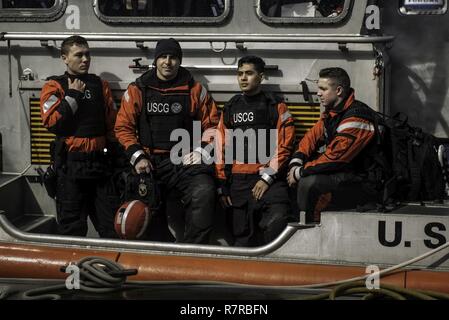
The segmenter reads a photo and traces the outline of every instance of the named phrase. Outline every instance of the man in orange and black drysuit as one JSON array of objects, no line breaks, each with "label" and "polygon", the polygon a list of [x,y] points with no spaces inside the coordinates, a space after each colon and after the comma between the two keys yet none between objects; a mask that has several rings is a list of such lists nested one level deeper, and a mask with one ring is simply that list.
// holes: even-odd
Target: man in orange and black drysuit
[{"label": "man in orange and black drysuit", "polygon": [[[176,242],[197,243],[208,243],[215,209],[215,196],[214,167],[210,160],[212,156],[207,147],[213,140],[213,135],[218,123],[218,118],[216,105],[204,86],[194,80],[189,71],[180,66],[182,61],[182,51],[178,42],[173,38],[161,40],[156,44],[153,69],[144,74],[129,86],[123,97],[115,128],[116,136],[125,149],[131,164],[137,173],[152,172],[162,189],[163,203],[174,194],[180,193],[181,201],[185,209],[185,225],[183,234],[176,234]],[[170,215],[177,214],[166,209],[169,226],[179,231],[179,224]],[[184,139],[176,140],[186,132],[187,140],[187,148],[178,148]],[[178,226],[171,226],[172,220]],[[177,151],[183,150],[182,157]]]},{"label": "man in orange and black drysuit", "polygon": [[355,94],[350,85],[350,79],[346,71],[340,68],[327,68],[320,71],[318,83],[318,96],[324,111],[320,119],[306,134],[301,141],[289,165],[288,182],[291,187],[297,184],[297,198],[299,210],[306,213],[306,222],[320,222],[320,212],[332,204],[339,208],[353,208],[358,205],[362,205],[376,198],[375,186],[371,183],[375,181],[377,172],[368,170],[375,156],[378,144],[377,133],[379,132],[375,112],[362,102],[355,100]]},{"label": "man in orange and black drysuit", "polygon": [[232,219],[231,228],[235,241],[234,246],[255,246],[265,244],[276,238],[286,226],[291,212],[288,194],[288,187],[285,182],[286,166],[293,150],[294,137],[295,133],[294,121],[285,104],[275,97],[261,90],[261,83],[264,77],[265,63],[261,58],[254,56],[245,56],[238,61],[238,82],[242,93],[235,96],[225,105],[218,128],[217,139],[217,175],[220,182],[219,193],[221,203],[232,211]]},{"label": "man in orange and black drysuit", "polygon": [[63,41],[61,48],[61,58],[68,68],[63,75],[49,77],[47,82],[42,89],[40,100],[41,114],[44,127],[57,136],[52,152],[57,174],[57,192],[56,196],[57,210],[58,233],[64,235],[86,236],[87,230],[87,217],[90,217],[97,231],[101,237],[116,237],[113,225],[114,214],[119,205],[119,199],[112,200],[114,195],[110,193],[110,186],[108,177],[110,173],[105,152],[115,141],[113,128],[117,112],[108,83],[97,76],[88,72],[90,65],[90,51],[87,41],[79,36],[71,36]]}]

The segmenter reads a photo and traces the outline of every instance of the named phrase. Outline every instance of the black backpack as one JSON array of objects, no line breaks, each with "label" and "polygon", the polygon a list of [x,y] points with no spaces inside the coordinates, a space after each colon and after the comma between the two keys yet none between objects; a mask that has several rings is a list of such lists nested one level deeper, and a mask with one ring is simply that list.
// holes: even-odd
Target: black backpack
[{"label": "black backpack", "polygon": [[379,113],[381,126],[385,129],[381,133],[382,155],[386,160],[390,167],[385,170],[390,175],[384,180],[383,201],[384,203],[389,200],[400,201],[442,201],[445,196],[445,185],[442,167],[438,159],[437,149],[438,145],[437,138],[418,127],[414,127],[408,124],[408,117],[402,113],[397,113],[395,116],[391,117]]}]

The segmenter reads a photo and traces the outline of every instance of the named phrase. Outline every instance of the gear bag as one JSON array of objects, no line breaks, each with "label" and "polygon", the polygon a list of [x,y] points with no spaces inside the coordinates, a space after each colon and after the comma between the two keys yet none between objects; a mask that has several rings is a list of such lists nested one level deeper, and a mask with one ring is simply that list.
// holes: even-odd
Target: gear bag
[{"label": "gear bag", "polygon": [[390,166],[387,170],[391,173],[384,185],[384,191],[383,200],[385,201],[389,198],[399,201],[428,201],[443,200],[445,188],[442,169],[437,153],[438,145],[437,138],[418,127],[414,127],[408,124],[408,117],[402,113],[397,113],[392,118],[380,113],[378,114],[384,118],[382,122],[385,130],[382,135],[382,152]]},{"label": "gear bag", "polygon": [[443,178],[445,182],[445,195],[449,196],[449,138],[445,138],[443,139],[439,139],[441,144],[439,145],[438,150],[438,158],[440,163],[442,167],[443,174]]},{"label": "gear bag", "polygon": [[44,186],[46,190],[49,197],[54,199],[56,198],[57,190],[57,174],[53,168],[52,165],[48,166],[45,172],[42,168],[37,168],[36,170],[39,176],[40,180],[39,179],[40,184]]},{"label": "gear bag", "polygon": [[40,182],[45,188],[49,197],[55,199],[57,194],[57,186],[58,170],[65,166],[66,162],[67,155],[64,138],[58,137],[53,141],[51,142],[50,147],[51,163],[44,172],[42,168],[35,169],[40,177]]}]

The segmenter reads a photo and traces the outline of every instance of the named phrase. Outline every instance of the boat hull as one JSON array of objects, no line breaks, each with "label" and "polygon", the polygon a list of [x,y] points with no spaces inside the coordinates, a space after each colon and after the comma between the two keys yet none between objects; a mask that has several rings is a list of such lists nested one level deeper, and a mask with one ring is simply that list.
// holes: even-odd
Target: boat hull
[{"label": "boat hull", "polygon": [[[365,275],[365,268],[361,267],[344,265],[327,265],[300,263],[292,263],[268,261],[220,258],[149,254],[126,252],[72,248],[60,248],[41,246],[14,244],[0,244],[0,278],[64,279],[69,276],[60,269],[87,256],[97,256],[117,262],[127,269],[138,269],[137,275],[129,277],[128,280],[148,281],[199,282],[220,282],[251,285],[274,286],[301,286],[335,282]],[[430,290],[449,293],[449,272],[412,270],[404,270],[393,274],[382,277],[381,283],[388,284],[410,289]]]}]

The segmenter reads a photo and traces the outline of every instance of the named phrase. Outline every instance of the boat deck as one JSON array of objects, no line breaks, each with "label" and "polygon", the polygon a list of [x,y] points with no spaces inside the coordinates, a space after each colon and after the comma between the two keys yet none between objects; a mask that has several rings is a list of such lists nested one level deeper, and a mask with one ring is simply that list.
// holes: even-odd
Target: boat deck
[{"label": "boat deck", "polygon": [[[422,203],[416,202],[412,202],[404,203],[390,211],[384,212],[386,214],[397,214],[404,215],[402,214],[413,215],[428,215],[445,216],[449,215],[449,200],[445,200],[443,203],[427,202]],[[354,209],[352,210],[335,210],[335,212],[356,213],[362,214],[366,212],[367,213],[380,213],[376,210],[368,210],[362,212]],[[334,212],[334,210],[331,211]]]},{"label": "boat deck", "polygon": [[0,187],[4,185],[5,185],[13,180],[17,179],[20,176],[18,175],[5,175],[0,173]]}]

